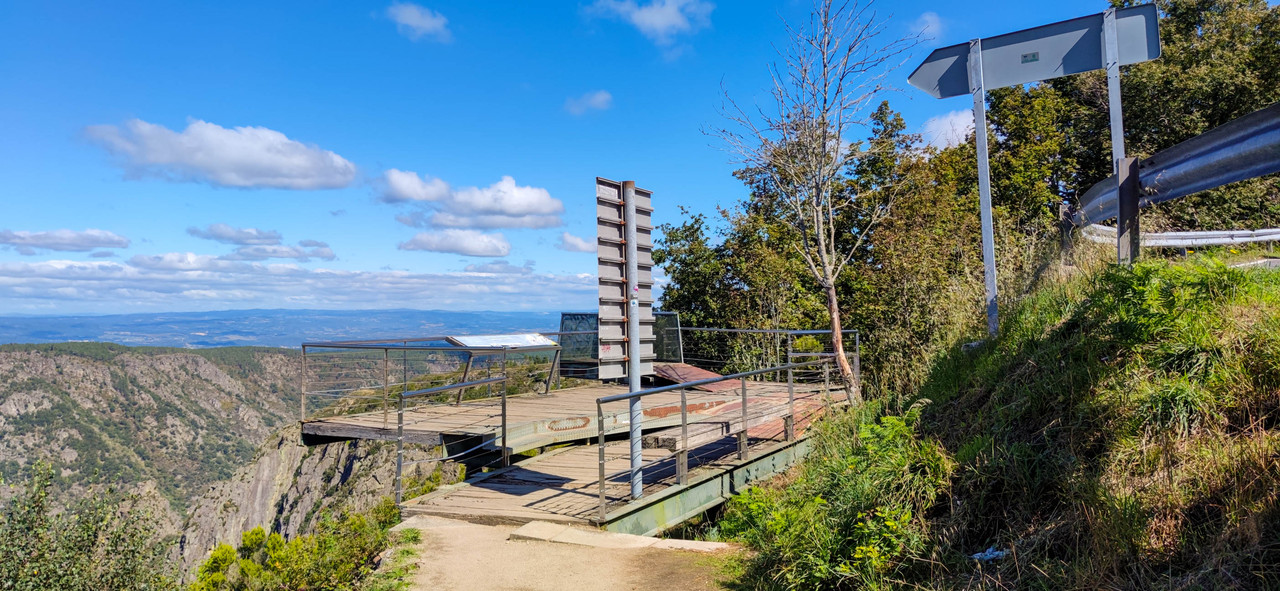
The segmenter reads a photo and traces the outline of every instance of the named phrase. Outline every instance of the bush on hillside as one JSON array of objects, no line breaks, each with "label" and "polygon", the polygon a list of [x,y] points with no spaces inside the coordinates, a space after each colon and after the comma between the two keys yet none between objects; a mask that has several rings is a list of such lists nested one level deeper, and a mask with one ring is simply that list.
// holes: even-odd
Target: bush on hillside
[{"label": "bush on hillside", "polygon": [[388,529],[399,521],[399,510],[389,498],[366,513],[346,513],[322,518],[314,533],[286,540],[278,533],[268,534],[260,527],[243,533],[239,546],[220,544],[198,568],[196,581],[190,586],[190,591],[252,591],[268,589],[303,589],[319,591],[339,591],[355,589],[374,569],[376,557],[388,546]]},{"label": "bush on hillside", "polygon": [[21,492],[11,499],[0,514],[0,591],[38,591],[54,589],[69,591],[152,591],[176,588],[164,563],[164,547],[156,539],[153,519],[143,511],[129,507],[131,499],[109,490],[89,497],[63,511],[57,511],[49,502],[52,468],[46,464],[39,464]]}]

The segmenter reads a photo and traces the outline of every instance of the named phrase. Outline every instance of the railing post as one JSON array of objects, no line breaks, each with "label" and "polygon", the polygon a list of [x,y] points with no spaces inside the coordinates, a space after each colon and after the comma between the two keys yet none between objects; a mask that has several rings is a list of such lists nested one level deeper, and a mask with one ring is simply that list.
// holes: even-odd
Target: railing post
[{"label": "railing post", "polygon": [[1117,161],[1118,205],[1117,234],[1117,264],[1130,265],[1140,257],[1140,247],[1139,211],[1141,192],[1138,174],[1139,170],[1137,158],[1121,158]]},{"label": "railing post", "polygon": [[306,421],[306,402],[309,378],[307,360],[307,347],[303,344],[302,351],[302,389],[301,398],[300,421]]},{"label": "railing post", "polygon": [[681,441],[676,458],[677,483],[680,485],[687,485],[688,463],[688,442],[687,390],[681,387],[680,392],[681,416]]},{"label": "railing post", "polygon": [[552,381],[554,376],[558,388],[559,383],[558,374],[561,354],[561,350],[557,349],[554,354],[551,366],[546,382],[545,389],[545,394],[550,394]]},{"label": "railing post", "polygon": [[[794,372],[792,367],[788,367],[787,372],[788,404],[788,411],[784,421],[785,435],[785,440],[790,441],[795,439],[795,412],[794,405],[795,401],[794,380]],[[788,353],[788,365],[790,365],[790,353]]]},{"label": "railing post", "polygon": [[[507,401],[508,383],[503,381],[501,391],[501,422],[502,450],[502,464],[504,468],[510,465],[510,458],[511,450],[508,439],[508,424]],[[502,350],[502,378],[510,378],[507,374],[507,348],[505,345]]]},{"label": "railing post", "polygon": [[742,424],[741,429],[738,435],[738,456],[740,460],[748,460],[748,439],[747,432],[748,424],[747,401],[747,381],[744,376],[741,380],[741,386]]},{"label": "railing post", "polygon": [[599,500],[599,524],[604,525],[607,515],[606,476],[605,435],[604,416],[602,403],[597,400],[598,451]]},{"label": "railing post", "polygon": [[384,373],[383,386],[382,417],[382,428],[387,429],[388,418],[389,376],[389,349],[384,348],[384,361],[383,365]]},{"label": "railing post", "polygon": [[824,398],[825,398],[830,396],[830,359],[828,359],[828,362],[823,364],[824,393]]},{"label": "railing post", "polygon": [[855,341],[853,365],[853,374],[854,380],[853,389],[857,400],[862,400],[862,387],[860,361],[860,331],[854,331]]},{"label": "railing post", "polygon": [[401,507],[403,500],[403,482],[402,478],[404,454],[404,421],[405,399],[404,395],[402,391],[399,397],[397,420],[396,473],[395,471],[396,494],[396,505]]}]

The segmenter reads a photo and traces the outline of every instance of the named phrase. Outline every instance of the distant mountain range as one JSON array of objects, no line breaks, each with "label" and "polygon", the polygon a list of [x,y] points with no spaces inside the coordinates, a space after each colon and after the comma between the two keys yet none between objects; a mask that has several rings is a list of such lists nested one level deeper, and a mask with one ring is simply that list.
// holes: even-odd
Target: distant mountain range
[{"label": "distant mountain range", "polygon": [[46,343],[76,341],[108,342],[134,346],[154,346],[196,348],[234,346],[298,347],[302,342],[355,339],[554,331],[559,327],[559,312],[457,312],[426,310],[293,310],[275,309],[89,316],[30,316],[0,317],[0,343]]}]

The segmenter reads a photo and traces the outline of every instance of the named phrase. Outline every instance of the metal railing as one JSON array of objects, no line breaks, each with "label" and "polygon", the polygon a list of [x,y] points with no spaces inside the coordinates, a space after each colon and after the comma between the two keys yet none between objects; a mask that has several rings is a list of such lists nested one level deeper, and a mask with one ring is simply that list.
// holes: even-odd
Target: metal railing
[{"label": "metal railing", "polygon": [[[626,470],[607,473],[606,438],[612,433],[631,432],[631,424],[611,430],[606,422],[605,405],[676,391],[680,392],[680,438],[675,450],[675,465],[676,487],[688,484],[690,446],[689,441],[690,409],[689,390],[728,381],[739,381],[741,412],[738,418],[742,423],[736,428],[719,415],[703,414],[693,420],[692,425],[712,421],[726,423],[726,435],[736,433],[738,459],[749,460],[750,450],[748,434],[753,417],[749,409],[748,378],[786,373],[788,398],[783,420],[782,436],[786,442],[796,438],[795,411],[796,389],[796,371],[819,366],[827,368],[824,374],[828,377],[821,389],[814,387],[812,391],[830,392],[829,368],[833,360],[832,356],[818,353],[819,359],[781,365],[710,378],[601,397],[597,399],[598,490],[599,498],[599,516],[601,523],[607,519],[608,503],[607,483],[610,478],[628,474],[628,483],[636,479],[638,471],[668,458],[633,465]],[[754,418],[758,421],[773,417],[765,413],[758,413]],[[640,498],[632,493],[631,499]]]},{"label": "metal railing", "polygon": [[[1142,195],[1138,200],[1141,207],[1181,197],[1234,182],[1280,172],[1280,103],[1276,103],[1159,152],[1139,163],[1138,181]],[[1118,176],[1113,175],[1090,188],[1080,200],[1081,204],[1072,217],[1073,225],[1079,227],[1116,217],[1120,212]]]},{"label": "metal railing", "polygon": [[[1193,231],[1177,232],[1145,233],[1140,236],[1141,246],[1148,247],[1185,248],[1207,246],[1220,246],[1266,242],[1280,242],[1280,228],[1256,230]],[[1101,243],[1114,243],[1117,239],[1117,228],[1093,224],[1082,229],[1081,235],[1088,240]]]},{"label": "metal railing", "polygon": [[[779,366],[791,362],[796,354],[798,341],[805,337],[813,337],[809,345],[817,344],[818,350],[806,349],[805,353],[834,353],[833,346],[829,338],[831,331],[826,329],[810,330],[776,329],[741,329],[698,327],[680,327],[667,330],[679,330],[681,349],[680,360],[707,369],[727,371],[749,367]],[[856,360],[860,339],[858,330],[844,330],[846,356]],[[711,355],[707,351],[715,351],[721,355]],[[781,379],[780,372],[774,379]]]},{"label": "metal railing", "polygon": [[[485,421],[498,420],[492,439],[481,435],[479,444],[462,452],[430,460],[437,461],[466,455],[486,447],[496,447],[500,456],[489,464],[511,465],[508,429],[508,385],[519,378],[544,385],[548,393],[557,384],[560,346],[556,345],[471,347],[441,346],[442,336],[410,339],[303,343],[303,391],[301,402],[302,421],[381,411],[382,429],[395,428],[396,454],[395,488],[397,505],[403,502],[403,484],[405,430],[431,418],[406,418],[410,403],[430,405],[458,405],[469,390],[484,388],[484,395],[473,404],[495,408]],[[536,363],[513,367],[512,357],[525,360],[550,357],[550,362],[544,370]],[[390,412],[395,408],[395,422],[391,422]],[[453,383],[436,384],[442,379]],[[308,399],[313,402],[309,414]]]}]

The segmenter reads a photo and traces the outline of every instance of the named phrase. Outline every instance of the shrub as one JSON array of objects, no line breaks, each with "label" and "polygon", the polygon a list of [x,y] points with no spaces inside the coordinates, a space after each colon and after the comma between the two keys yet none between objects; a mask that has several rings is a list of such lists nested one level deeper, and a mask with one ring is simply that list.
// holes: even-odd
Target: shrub
[{"label": "shrub", "polygon": [[156,540],[153,519],[145,512],[129,506],[133,500],[110,490],[92,496],[59,513],[49,503],[52,468],[44,463],[37,465],[24,490],[12,499],[0,515],[0,590],[33,591],[54,589],[71,591],[106,590],[149,591],[176,588],[163,562],[165,548]]}]

